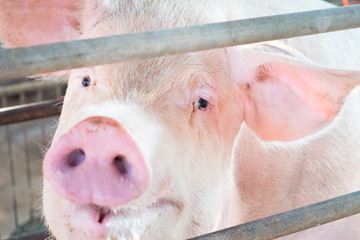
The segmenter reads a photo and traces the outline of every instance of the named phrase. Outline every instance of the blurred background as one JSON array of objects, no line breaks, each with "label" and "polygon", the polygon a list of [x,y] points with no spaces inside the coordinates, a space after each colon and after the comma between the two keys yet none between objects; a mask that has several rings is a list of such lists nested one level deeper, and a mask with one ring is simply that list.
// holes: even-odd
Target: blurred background
[{"label": "blurred background", "polygon": [[[39,215],[39,209],[41,205],[41,195],[42,175],[41,168],[43,155],[48,146],[56,126],[58,116],[47,117],[43,118],[25,121],[27,119],[37,118],[42,115],[36,114],[40,111],[43,115],[56,115],[53,110],[59,110],[59,102],[65,93],[66,87],[66,82],[62,81],[43,81],[24,78],[6,81],[0,81],[0,192],[0,239],[9,239],[12,234],[12,239],[36,239],[29,236],[39,236],[44,230]],[[52,109],[49,113],[48,108]]]}]

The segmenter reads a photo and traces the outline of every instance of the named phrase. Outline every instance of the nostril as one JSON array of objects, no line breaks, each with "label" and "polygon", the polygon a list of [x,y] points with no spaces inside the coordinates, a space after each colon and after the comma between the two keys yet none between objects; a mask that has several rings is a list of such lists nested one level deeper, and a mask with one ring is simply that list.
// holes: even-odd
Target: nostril
[{"label": "nostril", "polygon": [[130,165],[129,164],[124,156],[119,155],[114,158],[114,164],[118,171],[122,174],[126,174],[128,173],[130,169]]},{"label": "nostril", "polygon": [[85,158],[85,154],[83,150],[81,149],[76,149],[74,150],[66,156],[66,160],[68,165],[71,167],[75,167],[79,165],[83,162]]}]

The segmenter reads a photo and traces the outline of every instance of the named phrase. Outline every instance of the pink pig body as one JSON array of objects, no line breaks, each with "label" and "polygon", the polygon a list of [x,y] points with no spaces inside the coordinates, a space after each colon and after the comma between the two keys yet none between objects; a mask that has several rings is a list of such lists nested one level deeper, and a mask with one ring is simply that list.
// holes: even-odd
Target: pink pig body
[{"label": "pink pig body", "polygon": [[[360,189],[360,100],[359,75],[360,35],[359,29],[341,32],[158,58],[71,70],[63,110],[52,145],[44,159],[44,173],[43,210],[48,227],[57,239],[182,239],[199,235],[355,191]],[[233,1],[166,0],[152,1],[148,0],[126,1],[105,0],[70,1],[15,0],[0,2],[0,38],[10,47],[22,46],[176,27],[332,7],[330,3],[315,0]],[[288,239],[360,239],[359,215],[283,238]]]}]

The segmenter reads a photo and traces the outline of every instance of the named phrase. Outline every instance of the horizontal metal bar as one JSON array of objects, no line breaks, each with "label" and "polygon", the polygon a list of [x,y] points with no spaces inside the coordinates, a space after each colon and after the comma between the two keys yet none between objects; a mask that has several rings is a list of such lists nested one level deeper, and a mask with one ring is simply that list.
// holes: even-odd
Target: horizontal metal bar
[{"label": "horizontal metal bar", "polygon": [[0,86],[0,97],[3,96],[9,96],[26,92],[36,91],[40,89],[50,88],[54,88],[57,86],[65,86],[66,84],[65,82],[53,80],[43,81],[39,81],[35,80],[33,81],[28,81],[20,83],[8,85],[6,86]]},{"label": "horizontal metal bar", "polygon": [[343,7],[296,13],[226,22],[179,28],[115,36],[36,46],[22,48],[4,49],[0,50],[0,80],[32,75],[39,73],[104,64],[177,54],[231,46],[308,35],[354,28],[360,27],[360,6],[353,6]]},{"label": "horizontal metal bar", "polygon": [[18,123],[19,122],[31,120],[60,115],[61,111],[63,100],[51,100],[49,101],[45,101],[34,103],[29,104],[19,105],[12,107],[0,108],[0,126],[8,124]]},{"label": "horizontal metal bar", "polygon": [[293,210],[257,220],[219,231],[198,237],[192,238],[192,240],[222,240],[226,239],[257,240],[271,239],[280,237],[314,227],[360,213],[360,191],[331,199],[304,207],[298,208]]}]

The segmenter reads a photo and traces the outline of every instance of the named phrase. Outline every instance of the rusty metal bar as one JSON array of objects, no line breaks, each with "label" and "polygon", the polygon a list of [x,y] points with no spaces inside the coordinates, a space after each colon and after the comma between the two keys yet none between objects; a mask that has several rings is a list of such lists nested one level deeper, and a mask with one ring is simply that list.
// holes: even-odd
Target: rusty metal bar
[{"label": "rusty metal bar", "polygon": [[27,104],[10,107],[0,108],[0,126],[3,125],[15,123],[24,121],[37,119],[42,118],[59,115],[61,112],[62,104],[63,100],[52,100],[48,101],[44,101],[36,103]]},{"label": "rusty metal bar", "polygon": [[5,49],[0,50],[0,80],[9,79],[41,73],[81,67],[142,59],[212,49],[279,39],[309,35],[360,27],[360,5],[344,7],[338,7],[327,9],[257,18],[187,27],[107,37],[27,47],[23,48]]},{"label": "rusty metal bar", "polygon": [[236,226],[201,236],[190,239],[192,240],[222,240],[226,239],[257,240],[261,240],[277,238],[304,230],[360,213],[360,191],[331,199],[314,204],[264,218]]}]

